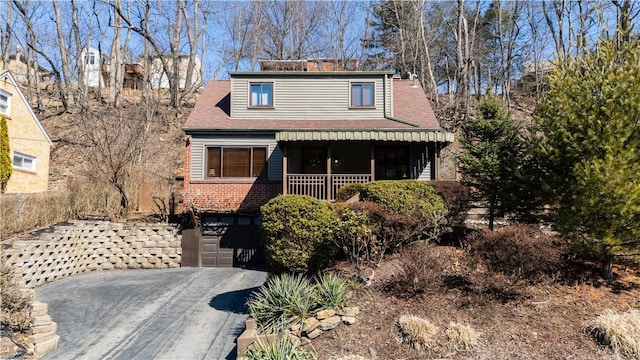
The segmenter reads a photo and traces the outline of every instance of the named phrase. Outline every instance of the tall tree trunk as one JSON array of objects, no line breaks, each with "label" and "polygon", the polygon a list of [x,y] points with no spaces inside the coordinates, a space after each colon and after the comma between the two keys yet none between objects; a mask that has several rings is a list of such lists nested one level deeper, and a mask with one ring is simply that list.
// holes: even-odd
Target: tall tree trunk
[{"label": "tall tree trunk", "polygon": [[[122,19],[114,12],[112,22],[113,32],[113,36],[111,44],[111,49],[109,69],[110,69],[109,78],[109,102],[116,108],[120,107],[123,75],[122,74],[124,65],[122,60],[121,51],[121,46],[120,42],[122,26]],[[119,8],[122,6],[122,0],[113,0]]]},{"label": "tall tree trunk", "polygon": [[0,47],[2,52],[1,57],[2,65],[1,63],[3,69],[8,67],[9,61],[9,50],[11,42],[12,34],[11,22],[12,18],[12,7],[9,3],[5,5],[6,13],[6,20],[4,28],[0,29],[2,32]]},{"label": "tall tree trunk", "polygon": [[66,87],[66,92],[60,94],[68,99],[72,99],[72,91],[71,93],[72,85],[70,75],[68,52],[67,45],[66,47],[62,26],[62,20],[60,11],[57,0],[52,0],[55,15],[55,19],[57,31],[58,47],[60,53],[61,59],[61,68],[64,79],[65,89]]},{"label": "tall tree trunk", "polygon": [[85,64],[81,54],[83,50],[82,39],[78,18],[78,8],[76,0],[71,0],[72,12],[72,31],[74,38],[76,50],[76,57],[77,73],[79,93],[77,97],[74,97],[75,102],[83,107],[87,105],[87,84],[85,78]]}]

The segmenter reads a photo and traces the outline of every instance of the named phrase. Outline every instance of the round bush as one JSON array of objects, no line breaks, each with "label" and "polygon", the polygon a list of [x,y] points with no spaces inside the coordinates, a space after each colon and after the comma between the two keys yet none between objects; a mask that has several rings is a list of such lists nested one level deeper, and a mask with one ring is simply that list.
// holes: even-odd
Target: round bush
[{"label": "round bush", "polygon": [[[386,239],[392,242],[401,242],[418,239],[425,240],[437,240],[447,228],[447,209],[442,199],[428,182],[413,180],[404,180],[402,181],[378,181],[363,185],[361,192],[361,198],[366,201],[370,201],[381,206],[383,213],[378,228],[395,229],[388,235],[403,234],[399,239]],[[380,218],[380,216],[372,216],[372,218]]]},{"label": "round bush", "polygon": [[290,272],[303,273],[315,273],[324,267],[337,251],[333,241],[333,234],[337,220],[328,203],[303,195],[280,195],[261,207],[261,215],[262,221],[261,228],[262,236],[265,246],[265,253],[269,270],[274,273]]}]

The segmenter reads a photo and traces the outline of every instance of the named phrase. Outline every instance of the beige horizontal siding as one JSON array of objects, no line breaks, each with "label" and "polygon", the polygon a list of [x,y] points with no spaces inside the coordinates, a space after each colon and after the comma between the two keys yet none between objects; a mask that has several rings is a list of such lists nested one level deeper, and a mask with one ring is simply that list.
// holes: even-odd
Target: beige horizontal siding
[{"label": "beige horizontal siding", "polygon": [[[338,120],[351,119],[367,119],[384,117],[384,105],[383,75],[371,76],[354,78],[308,77],[299,78],[285,77],[267,77],[261,76],[257,78],[246,77],[232,78],[231,83],[232,98],[231,103],[231,118],[280,119],[334,119]],[[350,109],[350,82],[373,82],[375,86],[375,109]],[[249,86],[250,82],[272,82],[274,86],[273,95],[274,107],[267,109],[255,109],[249,108]],[[389,93],[386,101],[391,101]]]}]

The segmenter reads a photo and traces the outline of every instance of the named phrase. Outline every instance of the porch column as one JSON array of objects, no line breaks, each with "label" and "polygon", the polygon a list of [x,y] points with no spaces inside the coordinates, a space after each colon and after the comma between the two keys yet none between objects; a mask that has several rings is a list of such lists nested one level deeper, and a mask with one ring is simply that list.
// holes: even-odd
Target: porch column
[{"label": "porch column", "polygon": [[327,185],[326,183],[327,189],[327,200],[330,201],[333,199],[332,194],[332,189],[331,172],[332,160],[331,147],[327,145]]},{"label": "porch column", "polygon": [[372,143],[370,147],[371,148],[370,157],[370,171],[371,181],[375,181],[375,151],[374,146]]},{"label": "porch column", "polygon": [[287,148],[282,142],[280,145],[282,149],[282,155],[283,153],[282,162],[282,194],[284,195],[288,194],[287,173],[287,166],[288,162],[287,157]]}]

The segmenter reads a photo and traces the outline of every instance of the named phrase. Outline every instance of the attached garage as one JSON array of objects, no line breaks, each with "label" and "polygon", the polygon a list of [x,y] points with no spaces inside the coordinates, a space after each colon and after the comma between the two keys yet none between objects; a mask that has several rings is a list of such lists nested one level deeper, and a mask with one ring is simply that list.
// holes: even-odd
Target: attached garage
[{"label": "attached garage", "polygon": [[227,267],[260,268],[265,266],[264,251],[259,232],[259,217],[255,216],[235,215],[210,215],[202,217],[201,227],[183,231],[183,257],[182,266],[203,267]]}]

